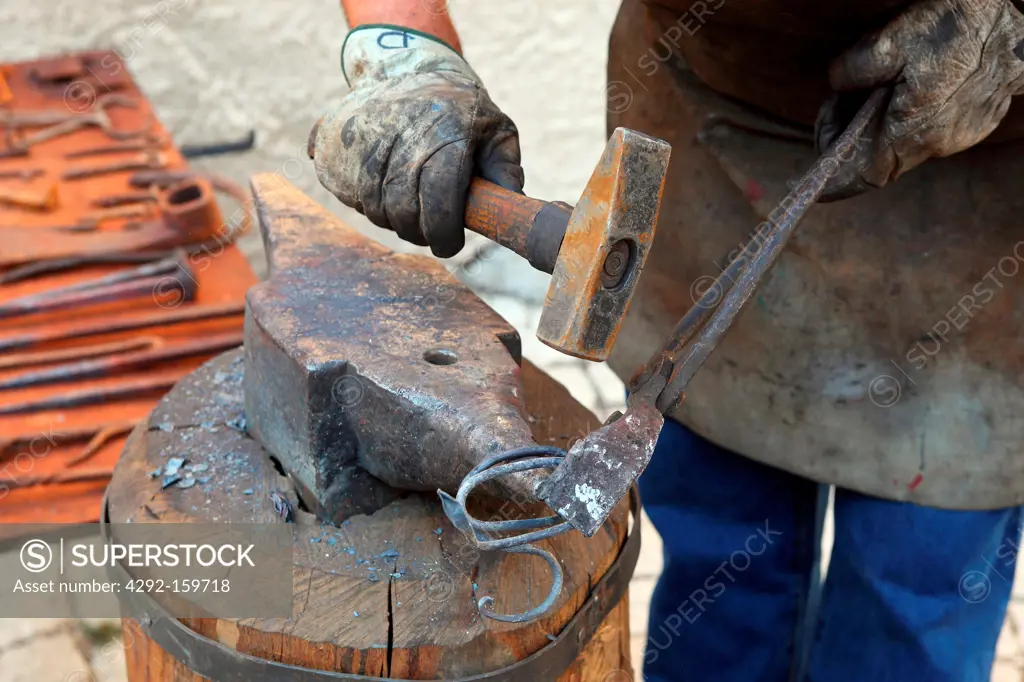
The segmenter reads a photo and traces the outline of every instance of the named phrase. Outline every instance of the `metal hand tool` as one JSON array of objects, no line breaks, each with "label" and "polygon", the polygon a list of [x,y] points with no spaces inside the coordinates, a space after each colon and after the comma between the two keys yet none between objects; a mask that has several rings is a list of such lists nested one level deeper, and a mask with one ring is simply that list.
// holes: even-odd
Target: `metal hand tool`
[{"label": "metal hand tool", "polygon": [[39,399],[27,401],[20,401],[0,406],[0,416],[23,414],[54,410],[60,410],[109,402],[115,400],[141,398],[164,392],[170,388],[191,370],[175,370],[155,375],[150,375],[140,378],[133,378],[77,391],[66,391]]},{"label": "metal hand tool", "polygon": [[[112,466],[106,469],[69,471],[93,457],[108,443],[115,438],[126,435],[139,423],[133,420],[100,425],[95,427],[62,434],[48,434],[48,442],[63,444],[76,442],[89,438],[82,450],[63,463],[62,469],[49,474],[19,474],[9,479],[0,480],[0,484],[8,489],[24,488],[42,485],[100,480],[108,479],[112,473]],[[38,441],[40,435],[36,434],[28,442],[30,448],[32,442]],[[0,443],[0,454],[3,453],[5,443]]]},{"label": "metal hand tool", "polygon": [[466,226],[526,258],[535,268],[553,274],[536,334],[543,343],[570,355],[596,361],[607,360],[624,318],[654,237],[671,150],[667,143],[621,127],[614,132],[576,208],[570,213],[561,206],[531,199],[479,179],[474,181],[467,200]]},{"label": "metal hand tool", "polygon": [[8,188],[0,188],[0,204],[3,204],[35,211],[50,211],[56,208],[59,202],[58,197],[58,188],[56,183],[52,183],[41,192],[29,192],[22,190],[16,190]]},{"label": "metal hand tool", "polygon": [[71,104],[76,103],[73,98],[74,94],[87,95],[98,92],[108,93],[129,86],[131,82],[126,65],[112,52],[97,52],[92,54],[69,55],[39,63],[29,68],[28,81],[39,90],[48,95],[61,98],[67,102],[69,98],[69,88],[81,88],[78,92],[71,90]]},{"label": "metal hand tool", "polygon": [[129,218],[138,218],[152,214],[152,207],[135,205],[115,205],[117,206],[104,207],[94,211],[90,211],[82,214],[82,218],[83,222],[89,222],[97,224],[109,220]]},{"label": "metal hand tool", "polygon": [[[57,238],[41,238],[40,229],[14,226],[3,228],[4,248],[0,250],[0,266],[11,266],[45,260],[93,257],[97,254],[121,253],[131,251],[150,250],[190,244],[199,244],[215,238],[220,247],[237,237],[245,228],[246,222],[232,234],[226,236],[220,232],[222,224],[213,191],[203,179],[194,179],[169,188],[157,203],[161,219],[142,223],[133,229],[115,232],[107,231],[102,234],[62,234]],[[71,229],[88,229],[86,221]]]},{"label": "metal hand tool", "polygon": [[0,370],[8,370],[75,360],[80,360],[154,347],[162,343],[162,338],[154,336],[142,336],[121,340],[75,347],[44,351],[17,353],[7,354],[0,357]]},{"label": "metal hand tool", "polygon": [[155,187],[165,189],[179,183],[198,182],[207,183],[216,191],[230,196],[242,209],[242,217],[230,234],[218,235],[216,241],[221,245],[235,240],[248,232],[253,223],[251,195],[235,182],[226,177],[212,173],[194,171],[144,170],[133,174],[129,179],[129,184],[134,187],[143,188]]},{"label": "metal hand tool", "polygon": [[86,447],[72,459],[70,465],[84,461],[93,455],[105,443],[115,437],[129,432],[137,425],[138,421],[121,421],[80,428],[56,431],[41,435],[38,431],[22,435],[0,439],[0,462],[16,451],[34,447],[41,439],[55,447],[86,441]]},{"label": "metal hand tool", "polygon": [[149,296],[159,305],[174,305],[193,300],[197,289],[196,280],[187,259],[180,259],[171,266],[163,262],[158,266],[145,266],[126,273],[117,273],[86,282],[39,294],[34,294],[0,303],[0,319],[52,312]]},{"label": "metal hand tool", "polygon": [[234,348],[240,345],[243,339],[241,331],[232,331],[207,336],[197,339],[171,344],[158,343],[151,347],[127,351],[99,358],[83,360],[49,368],[25,372],[0,380],[0,391],[107,376],[114,376],[123,371],[146,368],[165,362]]},{"label": "metal hand tool", "polygon": [[92,206],[100,208],[106,208],[117,207],[134,204],[156,202],[159,197],[157,193],[152,191],[136,192],[110,195],[94,199],[90,202]]},{"label": "metal hand tool", "polygon": [[32,168],[28,169],[13,169],[0,171],[0,179],[18,179],[24,181],[29,181],[35,178],[43,176],[46,172],[45,169],[39,168]]},{"label": "metal hand tool", "polygon": [[28,474],[9,479],[0,479],[0,486],[10,490],[28,488],[43,485],[48,485],[93,482],[107,482],[113,477],[113,467],[105,469],[101,469],[70,471],[62,471],[47,475]]},{"label": "metal hand tool", "polygon": [[621,127],[614,132],[575,209],[526,197],[478,178],[473,181],[468,195],[465,217],[466,227],[516,252],[538,270],[553,274],[536,334],[542,342],[566,354],[596,361],[606,361],[626,313],[653,240],[671,151],[667,143]]},{"label": "metal hand tool", "polygon": [[224,303],[204,305],[184,305],[177,308],[152,312],[148,311],[122,316],[107,320],[86,320],[71,326],[41,328],[0,336],[0,351],[7,351],[55,341],[71,340],[93,336],[155,327],[159,327],[239,315],[244,314],[244,303]]},{"label": "metal hand tool", "polygon": [[167,158],[165,154],[158,152],[147,152],[131,159],[105,164],[69,169],[62,174],[62,179],[68,181],[86,179],[114,173],[163,168],[167,166]]},{"label": "metal hand tool", "polygon": [[179,150],[184,159],[191,159],[245,152],[254,149],[256,135],[255,130],[250,130],[243,138],[231,141],[203,144],[182,144]]},{"label": "metal hand tool", "polygon": [[[83,113],[54,109],[31,111],[0,111],[0,126],[7,128],[7,139],[9,147],[20,150],[27,150],[37,144],[73,133],[87,127],[97,127],[112,139],[124,140],[146,134],[152,127],[152,121],[147,122],[145,127],[133,130],[123,131],[118,130],[108,113],[108,109],[115,107],[138,108],[138,102],[131,98],[116,94],[108,94],[97,97],[90,109]],[[44,129],[15,139],[11,135],[13,131],[24,128],[37,128],[44,127]]]},{"label": "metal hand tool", "polygon": [[0,105],[5,105],[9,103],[13,100],[13,94],[10,89],[7,79],[7,75],[4,69],[0,67]]},{"label": "metal hand tool", "polygon": [[98,156],[131,152],[156,151],[164,149],[169,143],[169,139],[147,135],[144,139],[128,141],[78,150],[64,154],[64,158],[70,160]]},{"label": "metal hand tool", "polygon": [[65,297],[68,293],[100,288],[104,286],[155,276],[174,273],[180,269],[184,271],[190,266],[184,250],[176,250],[169,255],[159,260],[143,264],[134,268],[116,272],[53,289],[40,292],[0,303],[0,310],[11,311],[29,310],[49,299]]},{"label": "metal hand tool", "polygon": [[[51,433],[46,436],[47,442],[57,446],[89,439],[82,450],[64,462],[62,469],[49,474],[19,474],[9,479],[0,480],[0,484],[8,489],[26,488],[38,485],[106,480],[112,475],[112,466],[104,469],[82,470],[70,470],[87,461],[100,452],[104,445],[116,438],[130,433],[137,425],[138,421],[122,421],[60,433]],[[20,437],[0,443],[0,460],[5,452],[16,446],[19,440],[24,444],[19,447],[30,447],[40,439],[39,433],[28,437]]]},{"label": "metal hand tool", "polygon": [[[94,232],[99,226],[97,221],[83,218],[75,223],[48,225],[32,228],[42,239],[45,232]],[[5,230],[11,228],[4,228]]]},{"label": "metal hand tool", "polygon": [[[37,277],[93,265],[104,264],[134,264],[152,262],[172,255],[177,249],[162,251],[137,251],[98,253],[72,257],[38,261],[8,269],[0,273],[0,284],[8,284],[22,281]],[[191,254],[196,252],[191,245],[179,248],[187,253]]]}]

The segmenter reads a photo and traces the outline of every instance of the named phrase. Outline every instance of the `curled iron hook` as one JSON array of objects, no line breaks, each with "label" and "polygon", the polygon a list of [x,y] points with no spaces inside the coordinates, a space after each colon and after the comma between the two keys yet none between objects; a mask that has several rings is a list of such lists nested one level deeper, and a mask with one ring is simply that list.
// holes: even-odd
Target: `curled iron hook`
[{"label": "curled iron hook", "polygon": [[[476,487],[505,475],[540,469],[555,469],[565,456],[565,451],[551,446],[530,446],[491,455],[473,468],[463,480],[454,498],[444,491],[438,491],[445,512],[454,525],[481,550],[495,550],[538,556],[546,561],[553,573],[553,584],[548,596],[537,606],[525,612],[513,614],[497,613],[493,611],[493,596],[483,596],[478,601],[477,606],[482,616],[498,621],[513,623],[525,623],[540,617],[554,605],[562,590],[564,575],[558,560],[550,553],[531,544],[569,531],[572,527],[556,515],[536,518],[495,521],[484,521],[476,519],[469,514],[466,505],[469,496]],[[504,537],[493,537],[498,533],[514,533]]]}]

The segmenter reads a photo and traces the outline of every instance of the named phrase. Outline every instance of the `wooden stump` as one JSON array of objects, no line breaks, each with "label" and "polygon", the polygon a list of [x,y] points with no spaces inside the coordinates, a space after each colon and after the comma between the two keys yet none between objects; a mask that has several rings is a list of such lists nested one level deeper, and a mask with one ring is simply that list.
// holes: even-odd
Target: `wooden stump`
[{"label": "wooden stump", "polygon": [[[312,515],[298,509],[293,575],[293,610],[291,619],[190,619],[181,621],[195,632],[241,653],[308,669],[412,680],[459,678],[501,670],[548,646],[586,601],[591,590],[617,558],[628,531],[628,511],[625,503],[592,539],[573,532],[538,544],[558,556],[565,572],[565,585],[558,603],[544,618],[527,624],[507,624],[480,617],[475,604],[480,595],[494,596],[496,612],[520,612],[538,604],[550,590],[551,572],[540,558],[497,552],[480,553],[451,526],[434,495],[412,493],[369,515],[354,516],[339,528],[323,524]],[[109,490],[110,522],[282,523],[269,493],[280,490],[298,506],[293,487],[258,443],[229,425],[242,418],[242,355],[237,350],[215,359],[175,387],[130,438]],[[568,442],[599,426],[599,422],[552,379],[524,361],[525,400],[537,443],[567,447]],[[633,679],[629,658],[628,599],[624,596],[611,610],[573,664],[552,679],[617,682]],[[194,682],[204,679],[150,640],[137,620],[123,620],[129,677],[132,682]],[[186,489],[165,488],[147,473],[163,465],[170,456],[187,456],[192,464],[208,464],[209,482]]]}]

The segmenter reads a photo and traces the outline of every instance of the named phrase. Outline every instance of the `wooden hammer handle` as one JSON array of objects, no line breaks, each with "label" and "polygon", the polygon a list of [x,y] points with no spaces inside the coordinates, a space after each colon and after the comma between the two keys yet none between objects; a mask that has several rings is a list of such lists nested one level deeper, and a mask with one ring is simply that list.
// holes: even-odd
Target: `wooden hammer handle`
[{"label": "wooden hammer handle", "polygon": [[549,273],[553,270],[572,211],[563,206],[527,197],[480,178],[475,178],[471,185],[466,204],[465,223],[467,228],[513,251],[527,260],[537,269]]}]

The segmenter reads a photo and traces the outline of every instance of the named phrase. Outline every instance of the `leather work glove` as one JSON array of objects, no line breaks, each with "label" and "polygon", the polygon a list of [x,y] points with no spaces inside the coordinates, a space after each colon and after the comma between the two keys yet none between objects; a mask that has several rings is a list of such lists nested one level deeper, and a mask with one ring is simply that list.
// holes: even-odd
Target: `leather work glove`
[{"label": "leather work glove", "polygon": [[399,27],[363,26],[351,31],[342,49],[342,70],[352,89],[338,109],[321,120],[310,135],[310,152],[321,184],[345,204],[365,214],[375,225],[392,230],[410,243],[429,246],[437,257],[453,257],[464,245],[464,216],[467,193],[474,173],[515,192],[522,192],[524,180],[517,129],[510,119],[498,109],[472,69],[458,53],[438,39]]},{"label": "leather work glove", "polygon": [[894,91],[883,119],[826,189],[826,200],[842,199],[875,187],[879,189],[930,158],[951,156],[980,142],[996,129],[1010,107],[1011,97],[1024,89],[1024,14],[1012,0],[921,0],[876,34],[867,37],[834,62],[830,70],[831,85],[840,95],[824,107],[818,120],[817,143],[822,151],[840,134],[868,90],[891,85]]}]

